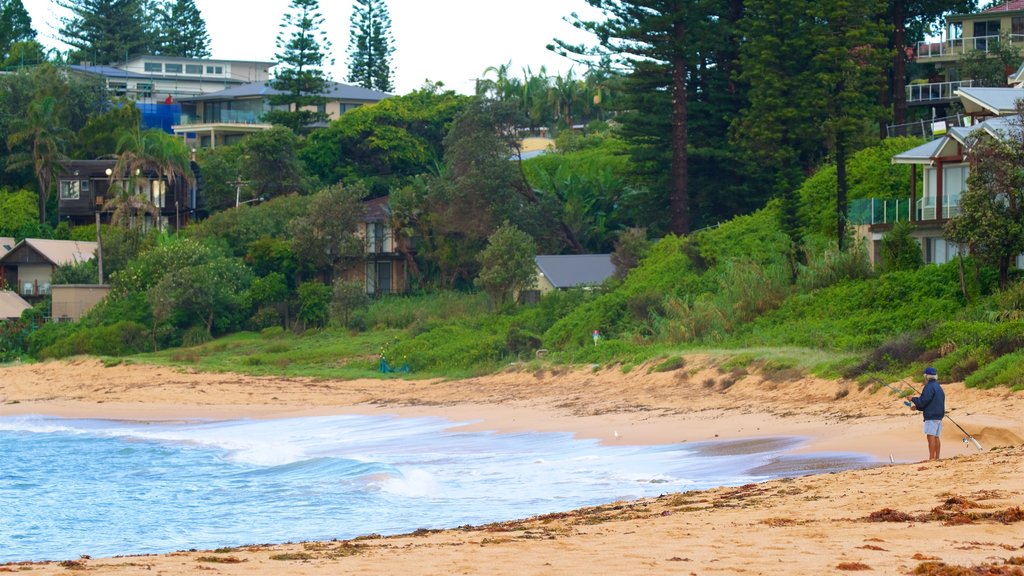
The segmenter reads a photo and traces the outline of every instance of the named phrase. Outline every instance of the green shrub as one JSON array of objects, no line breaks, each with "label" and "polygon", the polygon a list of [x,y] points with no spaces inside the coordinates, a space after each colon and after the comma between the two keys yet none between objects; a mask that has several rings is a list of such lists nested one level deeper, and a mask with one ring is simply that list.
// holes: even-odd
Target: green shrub
[{"label": "green shrub", "polygon": [[39,352],[38,358],[59,358],[83,354],[114,356],[122,356],[154,349],[153,341],[147,328],[143,325],[131,322],[121,322],[111,325],[80,329],[59,339]]},{"label": "green shrub", "polygon": [[655,365],[651,370],[653,372],[668,372],[677,370],[686,366],[685,358],[681,356],[672,356]]},{"label": "green shrub", "polygon": [[182,346],[189,347],[197,346],[203,344],[212,340],[212,338],[204,326],[192,326],[185,330],[182,336]]},{"label": "green shrub", "polygon": [[980,368],[965,379],[965,386],[985,389],[997,386],[1006,386],[1015,391],[1024,390],[1024,350],[1002,356]]},{"label": "green shrub", "polygon": [[32,356],[38,358],[43,350],[53,345],[60,340],[69,337],[84,328],[81,323],[65,322],[51,322],[43,325],[29,335],[27,339],[27,352]]}]

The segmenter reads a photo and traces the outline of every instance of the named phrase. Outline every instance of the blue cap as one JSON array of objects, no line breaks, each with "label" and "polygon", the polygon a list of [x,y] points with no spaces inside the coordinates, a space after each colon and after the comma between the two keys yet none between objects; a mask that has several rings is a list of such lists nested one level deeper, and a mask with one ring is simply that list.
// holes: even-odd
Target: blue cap
[{"label": "blue cap", "polygon": [[924,374],[927,375],[937,375],[937,372],[935,368],[930,366],[924,369]]}]

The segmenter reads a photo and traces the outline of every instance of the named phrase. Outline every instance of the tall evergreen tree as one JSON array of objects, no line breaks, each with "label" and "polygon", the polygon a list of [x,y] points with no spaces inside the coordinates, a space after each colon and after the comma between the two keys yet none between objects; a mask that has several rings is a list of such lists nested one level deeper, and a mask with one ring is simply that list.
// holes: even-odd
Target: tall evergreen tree
[{"label": "tall evergreen tree", "polygon": [[0,61],[5,60],[10,54],[11,48],[15,43],[35,40],[36,33],[32,26],[31,19],[21,0],[0,0]]},{"label": "tall evergreen tree", "polygon": [[866,126],[883,117],[884,112],[878,103],[877,90],[886,58],[884,29],[882,22],[886,0],[747,0],[743,34],[747,39],[741,51],[741,80],[748,84],[749,104],[733,127],[733,138],[765,167],[772,169],[774,194],[784,198],[797,187],[806,174],[832,152],[837,164],[836,219],[839,244],[844,242],[846,221],[846,158],[867,139]]},{"label": "tall evergreen tree", "polygon": [[819,50],[815,42],[815,21],[808,12],[810,4],[809,0],[745,0],[746,13],[741,26],[745,40],[740,51],[741,72],[738,79],[748,88],[748,104],[732,126],[732,136],[736,146],[742,150],[767,173],[772,174],[770,184],[774,196],[783,197],[795,190],[806,175],[823,160],[826,149],[820,126],[823,121],[823,103],[826,98],[826,86],[815,80],[815,72],[808,64]]},{"label": "tall evergreen tree", "polygon": [[210,40],[203,17],[195,5],[194,0],[173,0],[157,8],[158,35],[159,45],[155,51],[162,55],[178,56],[193,58],[208,58],[210,54],[209,46]]},{"label": "tall evergreen tree", "polygon": [[607,18],[604,22],[583,20],[574,16],[574,26],[595,34],[600,44],[591,49],[557,40],[551,48],[565,55],[592,56],[609,56],[630,71],[622,103],[629,112],[616,118],[623,126],[623,133],[632,144],[634,161],[647,175],[656,192],[667,196],[670,232],[685,234],[691,230],[691,206],[688,123],[690,118],[691,86],[693,78],[717,66],[716,51],[722,49],[723,27],[728,25],[731,3],[727,0],[587,0],[588,4],[600,10]]},{"label": "tall evergreen tree", "polygon": [[54,0],[57,5],[70,11],[72,16],[60,18],[61,26],[60,32],[62,41],[76,50],[70,55],[69,61],[87,61],[97,64],[108,64],[125,61],[128,57],[148,52],[151,46],[151,36],[143,0]]},{"label": "tall evergreen tree", "polygon": [[884,113],[871,89],[877,88],[886,57],[884,21],[879,17],[884,11],[885,0],[818,0],[812,3],[811,15],[817,25],[818,51],[811,63],[817,78],[829,90],[824,104],[825,118],[822,128],[831,145],[837,168],[836,218],[838,247],[843,250],[846,236],[847,214],[847,196],[846,160],[863,138],[866,121],[882,119]]},{"label": "tall evergreen tree", "polygon": [[391,20],[385,0],[356,0],[354,4],[351,19],[349,51],[349,72],[348,81],[367,88],[388,92],[394,89],[392,77],[391,58],[394,51],[391,30]]},{"label": "tall evergreen tree", "polygon": [[279,62],[271,87],[282,92],[269,98],[271,104],[275,106],[287,106],[288,110],[274,110],[264,115],[264,121],[287,126],[299,133],[312,123],[326,120],[327,116],[323,109],[326,100],[323,95],[328,81],[322,68],[325,62],[333,64],[333,59],[327,56],[330,52],[331,44],[322,28],[325,18],[319,13],[319,0],[291,0],[290,11],[284,15],[276,43],[279,51],[276,56]]},{"label": "tall evergreen tree", "polygon": [[882,105],[891,106],[893,123],[902,124],[906,122],[907,108],[906,94],[907,64],[916,43],[935,31],[935,24],[946,14],[965,14],[974,12],[978,4],[977,0],[887,0],[886,18],[889,32],[888,37],[892,58],[886,69],[887,80],[882,96]]}]

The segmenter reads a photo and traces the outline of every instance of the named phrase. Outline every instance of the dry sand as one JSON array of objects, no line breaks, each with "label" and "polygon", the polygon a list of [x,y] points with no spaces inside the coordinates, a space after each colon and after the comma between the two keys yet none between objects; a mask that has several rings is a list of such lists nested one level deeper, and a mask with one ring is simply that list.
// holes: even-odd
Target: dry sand
[{"label": "dry sand", "polygon": [[371,536],[350,541],[245,547],[231,550],[0,566],[0,571],[64,575],[70,568],[111,575],[192,573],[318,575],[345,573],[406,574],[822,574],[871,569],[874,574],[953,573],[952,566],[971,567],[971,574],[1024,574],[1024,394],[966,389],[959,383],[944,384],[951,416],[986,447],[982,453],[961,441],[963,435],[947,419],[943,435],[943,461],[919,463],[927,454],[919,413],[911,413],[885,388],[874,392],[849,382],[719,371],[711,359],[692,355],[682,369],[654,374],[645,369],[510,371],[498,375],[455,381],[357,380],[321,381],[197,373],[140,365],[105,367],[91,359],[0,368],[0,415],[30,414],[127,419],[169,419],[185,417],[235,417],[270,418],[349,413],[445,417],[474,429],[565,431],[611,443],[640,444],[794,435],[808,438],[800,450],[866,453],[879,462],[877,467],[620,503],[501,524],[383,538]]}]

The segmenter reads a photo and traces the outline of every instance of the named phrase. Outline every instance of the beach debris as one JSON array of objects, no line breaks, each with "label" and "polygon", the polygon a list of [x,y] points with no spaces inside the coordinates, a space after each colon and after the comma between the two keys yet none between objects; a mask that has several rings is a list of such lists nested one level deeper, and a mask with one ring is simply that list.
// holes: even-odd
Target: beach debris
[{"label": "beach debris", "polygon": [[282,561],[303,561],[315,559],[315,555],[305,552],[291,552],[287,553],[277,554],[269,556],[269,560]]},{"label": "beach debris", "polygon": [[196,558],[196,562],[231,564],[235,564],[249,561],[248,560],[239,558],[235,556],[200,556]]},{"label": "beach debris", "polygon": [[926,576],[1024,576],[1024,570],[1017,566],[1006,564],[1001,565],[987,564],[970,567],[965,567],[957,565],[949,565],[942,562],[924,562],[916,567],[911,573],[915,575]]},{"label": "beach debris", "polygon": [[857,571],[872,570],[871,566],[858,562],[842,562],[835,567],[839,570],[850,571]]},{"label": "beach debris", "polygon": [[908,522],[915,521],[915,519],[912,515],[889,508],[886,508],[872,513],[865,519],[874,522]]}]

